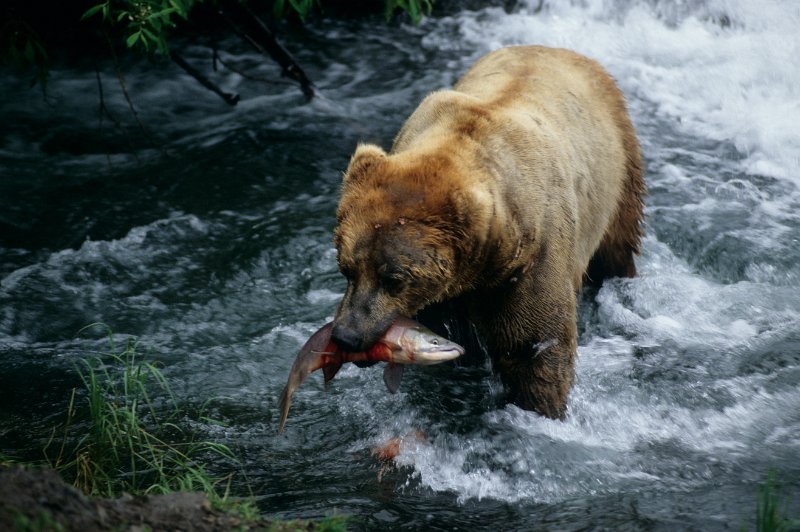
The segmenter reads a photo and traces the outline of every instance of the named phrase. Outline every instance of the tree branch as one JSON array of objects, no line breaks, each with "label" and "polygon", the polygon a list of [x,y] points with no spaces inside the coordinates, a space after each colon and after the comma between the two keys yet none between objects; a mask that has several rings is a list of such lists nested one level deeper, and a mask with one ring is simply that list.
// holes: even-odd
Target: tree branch
[{"label": "tree branch", "polygon": [[219,96],[229,105],[234,106],[237,104],[240,98],[238,94],[233,94],[225,92],[217,85],[210,80],[198,70],[185,61],[179,54],[171,51],[170,54],[170,58],[180,67],[186,72],[193,77],[205,87]]},{"label": "tree branch", "polygon": [[247,80],[273,85],[294,85],[294,81],[276,80],[258,76],[254,76],[245,72],[240,68],[228,61],[223,59],[215,47],[213,51],[214,70],[216,71],[216,62],[220,63],[225,68]]},{"label": "tree branch", "polygon": [[220,2],[220,14],[231,27],[237,35],[252,46],[259,52],[271,58],[281,66],[283,75],[299,83],[306,100],[310,101],[315,95],[315,88],[303,70],[284,47],[278,42],[274,34],[261,19],[256,16],[248,7],[235,0]]}]

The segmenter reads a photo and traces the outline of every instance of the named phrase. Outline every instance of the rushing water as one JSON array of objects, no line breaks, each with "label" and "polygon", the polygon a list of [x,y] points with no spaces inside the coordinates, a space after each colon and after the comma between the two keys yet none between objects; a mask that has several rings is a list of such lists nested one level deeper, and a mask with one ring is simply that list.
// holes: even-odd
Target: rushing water
[{"label": "rushing water", "polygon": [[[248,484],[264,511],[282,517],[352,514],[354,527],[712,529],[737,528],[755,518],[756,492],[771,468],[778,472],[797,515],[800,478],[800,6],[797,2],[585,0],[466,11],[411,27],[331,21],[314,25],[286,41],[323,93],[307,106],[294,86],[264,86],[223,70],[215,79],[244,98],[233,110],[170,65],[126,65],[126,81],[147,135],[132,121],[110,65],[103,67],[104,102],[122,127],[98,118],[98,89],[92,65],[54,69],[46,98],[6,74],[0,87],[0,451],[40,448],[63,415],[78,358],[107,348],[102,333],[77,331],[93,321],[107,323],[119,340],[133,334],[151,357],[161,361],[179,399],[190,406],[208,405],[225,427],[192,421],[207,437],[229,444],[242,456]],[[277,400],[295,354],[308,335],[331,317],[345,285],[336,268],[332,231],[341,172],[358,140],[389,145],[397,128],[427,91],[451,85],[477,57],[499,46],[525,43],[570,47],[601,61],[626,93],[647,161],[647,233],[637,279],[611,281],[581,299],[578,372],[565,423],[545,419],[503,403],[501,388],[488,367],[411,367],[397,396],[386,393],[379,368],[344,367],[327,392],[315,375],[297,392],[285,434],[277,437]],[[234,41],[223,41],[232,58],[264,76],[276,77],[276,68]],[[370,450],[397,436],[403,440],[396,468],[383,469]],[[189,60],[208,66],[208,49],[186,42],[181,49]]]}]

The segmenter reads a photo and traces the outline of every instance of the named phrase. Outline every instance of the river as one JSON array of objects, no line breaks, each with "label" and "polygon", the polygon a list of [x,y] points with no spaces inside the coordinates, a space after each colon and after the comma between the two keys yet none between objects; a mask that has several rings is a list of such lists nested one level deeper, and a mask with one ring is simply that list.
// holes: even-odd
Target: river
[{"label": "river", "polygon": [[[800,4],[789,1],[588,0],[572,2],[521,2],[514,9],[487,8],[427,19],[418,27],[359,20],[317,22],[287,35],[284,41],[321,91],[309,105],[293,85],[264,85],[223,69],[213,78],[243,99],[232,109],[171,64],[124,63],[125,81],[146,133],[131,118],[111,64],[101,65],[104,101],[116,121],[100,118],[98,84],[92,63],[53,67],[47,97],[4,71],[0,88],[0,343],[0,452],[40,449],[64,417],[77,359],[109,348],[102,330],[78,331],[87,324],[105,322],[118,342],[136,336],[140,350],[161,363],[179,401],[224,422],[224,427],[197,418],[186,421],[207,438],[229,444],[244,461],[235,489],[251,490],[263,512],[279,517],[351,515],[353,528],[499,529],[737,529],[755,520],[757,488],[775,470],[797,516],[800,505],[800,33]],[[359,140],[389,146],[399,126],[427,92],[451,85],[478,56],[501,46],[531,43],[572,48],[602,62],[625,92],[647,163],[646,236],[635,279],[612,280],[581,297],[577,375],[566,422],[548,420],[503,403],[501,386],[488,367],[412,367],[396,395],[387,394],[379,368],[345,367],[325,392],[320,375],[313,375],[296,394],[285,434],[277,435],[277,402],[296,352],[310,334],[331,318],[346,284],[337,269],[332,237],[341,173]],[[277,79],[277,67],[228,37],[221,42],[224,55],[258,75]],[[383,469],[370,450],[396,437],[402,440],[396,468]],[[186,59],[209,70],[210,52],[197,41],[176,43]]]}]

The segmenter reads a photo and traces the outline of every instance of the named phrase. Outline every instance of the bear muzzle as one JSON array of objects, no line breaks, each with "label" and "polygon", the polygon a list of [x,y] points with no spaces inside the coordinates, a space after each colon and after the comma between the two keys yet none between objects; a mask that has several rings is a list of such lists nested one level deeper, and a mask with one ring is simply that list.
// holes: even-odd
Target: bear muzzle
[{"label": "bear muzzle", "polygon": [[368,350],[376,343],[392,324],[397,315],[393,312],[376,321],[369,316],[365,316],[361,313],[352,314],[344,313],[334,320],[330,339],[342,350],[346,352],[358,352]]},{"label": "bear muzzle", "polygon": [[364,337],[360,332],[352,328],[344,326],[340,324],[335,324],[332,330],[331,338],[341,350],[348,352],[357,352],[365,350]]}]

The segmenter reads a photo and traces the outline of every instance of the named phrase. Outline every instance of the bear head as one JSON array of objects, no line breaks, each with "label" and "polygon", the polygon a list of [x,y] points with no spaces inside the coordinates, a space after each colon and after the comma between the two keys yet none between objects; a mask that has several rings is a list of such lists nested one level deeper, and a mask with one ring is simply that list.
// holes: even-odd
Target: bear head
[{"label": "bear head", "polygon": [[415,153],[388,154],[375,145],[360,145],[353,156],[344,177],[335,233],[335,242],[340,270],[347,279],[347,288],[334,320],[332,338],[342,349],[355,352],[367,349],[376,342],[398,316],[411,317],[427,305],[453,297],[467,290],[475,278],[468,264],[476,238],[475,225],[482,216],[476,216],[475,197],[459,183],[459,173],[452,159],[435,152],[427,155]]}]

